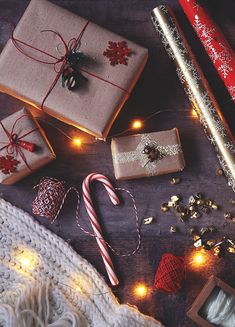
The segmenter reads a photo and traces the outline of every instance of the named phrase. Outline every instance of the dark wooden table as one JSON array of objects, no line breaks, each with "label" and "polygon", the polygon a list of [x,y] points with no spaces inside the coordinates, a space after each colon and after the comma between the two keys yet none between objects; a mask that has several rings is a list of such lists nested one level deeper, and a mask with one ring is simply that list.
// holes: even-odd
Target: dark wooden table
[{"label": "dark wooden table", "polygon": [[[173,175],[182,177],[182,183],[176,186],[169,184],[171,176],[167,176],[123,182],[118,182],[114,180],[110,148],[110,141],[95,143],[91,137],[48,117],[42,117],[72,135],[80,135],[85,143],[81,149],[76,148],[63,136],[45,123],[41,122],[58,156],[55,162],[13,186],[0,186],[3,198],[31,213],[31,203],[35,195],[33,188],[42,176],[49,175],[62,179],[80,188],[83,178],[91,172],[99,172],[109,176],[115,185],[129,189],[135,197],[139,211],[139,218],[154,216],[156,220],[155,224],[142,226],[142,248],[134,257],[127,258],[113,257],[121,283],[114,291],[121,302],[137,305],[142,312],[153,316],[169,327],[192,327],[196,325],[186,317],[186,311],[210,275],[215,274],[235,287],[234,257],[229,256],[200,271],[188,271],[186,281],[182,290],[172,295],[167,295],[153,290],[153,281],[156,268],[163,253],[170,252],[179,255],[183,255],[192,250],[192,241],[188,231],[193,222],[185,225],[177,221],[173,214],[165,215],[160,212],[160,205],[174,194],[180,194],[186,202],[191,193],[202,192],[220,204],[221,209],[206,217],[203,217],[196,222],[198,228],[212,223],[218,231],[215,237],[226,235],[234,236],[235,226],[223,227],[223,212],[230,209],[235,213],[228,201],[235,196],[228,186],[225,178],[216,176],[218,164],[214,151],[208,142],[198,121],[190,116],[190,105],[176,76],[174,67],[168,58],[156,33],[153,29],[150,19],[150,11],[163,1],[144,0],[57,0],[56,3],[144,46],[149,48],[149,60],[145,70],[129,100],[116,121],[110,135],[120,132],[128,127],[133,117],[145,117],[157,110],[171,110],[175,112],[161,114],[144,125],[144,132],[161,130],[178,127],[181,135],[187,166],[181,174]],[[113,208],[100,184],[92,187],[98,204],[98,210],[107,238],[118,249],[127,251],[135,247],[135,237],[134,218],[130,202],[126,198],[122,209]],[[76,200],[72,195],[64,207],[57,223],[52,225],[44,218],[37,219],[44,225],[69,242],[77,252],[94,265],[103,276],[107,277],[95,240],[83,234],[76,226],[74,214]],[[235,131],[235,108],[203,49],[178,5],[176,0],[169,0],[164,2],[172,5],[194,51],[212,87],[231,128]],[[211,6],[211,11],[233,48],[235,48],[235,26],[234,15],[235,5],[234,0],[224,0],[223,4],[217,0],[207,0]],[[29,1],[25,0],[0,0],[0,14],[11,18],[16,22],[20,19]],[[0,118],[5,117],[21,108],[24,104],[6,95],[0,94]],[[150,293],[147,298],[140,300],[133,296],[133,286],[142,280],[150,287]],[[0,46],[3,47],[9,36],[9,30],[1,24],[0,35]],[[86,228],[90,228],[87,215],[82,204],[80,221]],[[175,235],[170,234],[169,228],[172,224],[177,225],[180,232]],[[183,109],[189,109],[189,114],[180,112]]]}]

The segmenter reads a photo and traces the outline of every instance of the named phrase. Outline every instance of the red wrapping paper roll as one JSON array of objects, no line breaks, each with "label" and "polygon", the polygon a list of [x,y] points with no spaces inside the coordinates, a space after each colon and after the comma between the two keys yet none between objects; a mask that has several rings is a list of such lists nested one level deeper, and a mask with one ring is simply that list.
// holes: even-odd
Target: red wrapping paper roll
[{"label": "red wrapping paper roll", "polygon": [[234,102],[235,100],[235,55],[220,29],[215,23],[208,13],[198,2],[198,0],[178,0],[185,13],[198,36],[210,58],[225,85]]}]

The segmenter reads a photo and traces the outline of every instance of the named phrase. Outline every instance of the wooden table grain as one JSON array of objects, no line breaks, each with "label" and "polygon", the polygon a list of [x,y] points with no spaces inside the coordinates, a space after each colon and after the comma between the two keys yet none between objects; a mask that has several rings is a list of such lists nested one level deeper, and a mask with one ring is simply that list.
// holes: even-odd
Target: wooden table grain
[{"label": "wooden table grain", "polygon": [[[190,115],[190,105],[176,76],[174,66],[170,61],[150,21],[150,12],[156,6],[164,2],[173,6],[180,23],[211,85],[232,130],[235,131],[235,106],[230,99],[222,83],[176,0],[54,0],[53,2],[136,42],[149,48],[149,60],[142,76],[110,132],[110,136],[128,128],[132,117],[145,117],[157,110],[173,110],[157,116],[146,123],[144,127],[145,132],[155,131],[179,127],[187,165],[182,173],[173,175],[182,177],[182,183],[173,186],[169,182],[171,175],[131,181],[118,182],[114,179],[110,148],[110,139],[106,142],[96,142],[89,136],[44,115],[40,115],[41,122],[57,154],[57,160],[51,164],[13,186],[0,186],[0,191],[5,199],[17,206],[31,213],[31,204],[35,194],[33,186],[37,184],[42,176],[54,176],[80,188],[83,178],[88,174],[95,171],[110,177],[115,186],[129,188],[136,200],[140,218],[155,216],[155,224],[142,226],[142,247],[134,257],[127,258],[113,257],[120,281],[120,286],[113,290],[121,302],[137,305],[142,312],[157,318],[168,327],[192,327],[196,325],[186,317],[186,312],[209,276],[215,274],[235,287],[234,257],[228,256],[203,270],[195,271],[188,270],[186,280],[182,290],[172,295],[166,295],[153,289],[154,273],[163,253],[170,252],[179,255],[186,255],[192,248],[192,241],[187,229],[194,224],[199,228],[212,223],[217,229],[216,238],[225,235],[234,236],[235,226],[224,226],[223,211],[231,211],[235,213],[235,209],[229,203],[230,199],[235,197],[225,178],[216,176],[218,165],[214,150],[208,142],[198,121]],[[93,185],[92,190],[95,195],[95,201],[106,237],[119,251],[128,251],[135,247],[136,239],[133,210],[130,201],[123,195],[124,204],[119,209],[113,207],[101,185]],[[76,198],[72,195],[66,203],[57,222],[53,226],[44,218],[36,219],[72,245],[74,249],[96,267],[99,272],[108,280],[95,240],[83,234],[77,227],[75,221]],[[221,209],[195,222],[190,222],[185,225],[179,222],[173,214],[164,215],[160,211],[160,205],[168,200],[171,195],[178,194],[186,201],[191,193],[201,192],[218,203]],[[223,4],[216,0],[208,0],[213,16],[221,27],[231,45],[235,50],[235,26],[234,15],[235,5],[234,0],[223,0]],[[0,15],[9,17],[17,23],[29,2],[25,0],[0,0]],[[0,119],[20,109],[25,104],[5,94],[0,94]],[[80,150],[76,148],[62,135],[47,124],[44,120],[53,124],[73,136],[80,135],[85,143]],[[133,294],[134,284],[143,281],[150,287],[149,297],[139,300]],[[0,27],[0,47],[3,47],[9,36],[9,29],[1,22]],[[83,203],[80,212],[80,223],[90,229],[88,218]],[[169,229],[170,225],[176,225],[180,232],[175,235],[170,234]],[[179,111],[183,109],[189,109],[189,114]]]}]

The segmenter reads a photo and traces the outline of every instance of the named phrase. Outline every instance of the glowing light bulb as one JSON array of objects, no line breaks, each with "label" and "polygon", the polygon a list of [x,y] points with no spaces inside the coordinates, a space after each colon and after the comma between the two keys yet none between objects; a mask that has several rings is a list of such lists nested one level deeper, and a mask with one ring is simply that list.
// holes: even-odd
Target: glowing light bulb
[{"label": "glowing light bulb", "polygon": [[140,283],[136,285],[134,289],[134,293],[136,297],[141,298],[143,298],[147,296],[148,294],[148,288],[144,283]]},{"label": "glowing light bulb", "polygon": [[94,288],[94,286],[90,281],[84,274],[74,273],[75,274],[71,274],[70,279],[69,286],[73,289],[78,293],[79,293],[79,297],[84,298],[85,300],[86,294],[85,296],[84,290],[86,290],[87,294],[100,294],[99,291],[97,293],[97,289]]},{"label": "glowing light bulb", "polygon": [[73,140],[73,144],[78,147],[80,147],[82,144],[82,142],[80,138],[74,138]]},{"label": "glowing light bulb", "polygon": [[18,269],[25,271],[25,272],[27,271],[34,270],[38,263],[38,258],[37,254],[28,250],[26,250],[20,253],[16,254],[16,259],[20,266],[20,268]]},{"label": "glowing light bulb", "polygon": [[198,253],[196,254],[195,254],[194,258],[194,262],[195,264],[201,266],[199,265],[203,265],[206,261],[206,257],[201,253]]},{"label": "glowing light bulb", "polygon": [[141,129],[143,125],[143,122],[140,120],[134,120],[132,123],[132,129]]},{"label": "glowing light bulb", "polygon": [[196,269],[198,268],[202,268],[210,264],[212,260],[212,259],[209,253],[202,249],[203,250],[197,250],[192,253],[190,257],[190,263],[192,267]]},{"label": "glowing light bulb", "polygon": [[77,286],[76,285],[75,289],[77,292],[82,293],[82,291],[81,287]]},{"label": "glowing light bulb", "polygon": [[29,258],[25,256],[21,256],[23,257],[19,258],[19,263],[21,264],[22,268],[28,268],[30,267],[32,263],[30,259],[31,258]]},{"label": "glowing light bulb", "polygon": [[198,119],[197,113],[195,109],[192,109],[191,113],[192,117],[196,119],[197,117]]}]

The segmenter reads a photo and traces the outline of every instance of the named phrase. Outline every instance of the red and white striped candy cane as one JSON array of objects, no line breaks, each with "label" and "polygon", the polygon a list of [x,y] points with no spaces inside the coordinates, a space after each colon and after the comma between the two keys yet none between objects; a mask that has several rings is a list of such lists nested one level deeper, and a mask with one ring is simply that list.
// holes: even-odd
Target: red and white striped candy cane
[{"label": "red and white striped candy cane", "polygon": [[92,181],[98,181],[102,183],[106,189],[111,200],[114,205],[120,204],[120,201],[116,194],[115,190],[109,181],[108,178],[103,175],[95,173],[92,173],[84,179],[82,187],[83,197],[85,204],[86,209],[88,213],[93,230],[95,235],[103,261],[111,283],[114,286],[118,285],[119,281],[116,275],[113,264],[109,255],[108,251],[108,247],[104,239],[103,240],[102,232],[93,204],[90,193],[90,185]]}]

